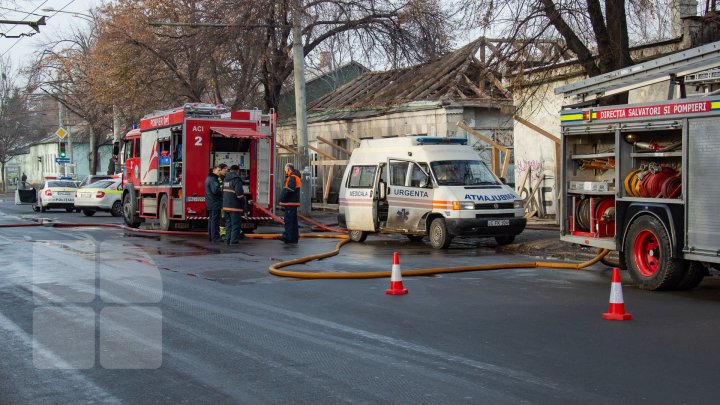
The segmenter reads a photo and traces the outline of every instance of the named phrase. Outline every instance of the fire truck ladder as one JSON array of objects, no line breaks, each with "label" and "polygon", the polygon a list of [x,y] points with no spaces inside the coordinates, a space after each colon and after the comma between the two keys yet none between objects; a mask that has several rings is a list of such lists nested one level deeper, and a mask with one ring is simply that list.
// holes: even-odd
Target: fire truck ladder
[{"label": "fire truck ladder", "polygon": [[675,86],[680,84],[680,98],[686,98],[685,85],[685,77],[693,74],[720,67],[720,41],[690,49],[590,78],[555,88],[555,94],[563,94],[565,98],[573,98],[576,103],[587,104],[598,99],[634,89],[669,80],[668,99],[673,99],[675,92]]}]

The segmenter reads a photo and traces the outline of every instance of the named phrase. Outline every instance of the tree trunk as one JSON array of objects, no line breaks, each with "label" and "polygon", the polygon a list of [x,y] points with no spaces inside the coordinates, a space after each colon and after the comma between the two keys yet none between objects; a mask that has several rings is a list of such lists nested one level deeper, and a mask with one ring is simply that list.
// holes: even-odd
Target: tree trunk
[{"label": "tree trunk", "polygon": [[7,190],[6,177],[6,170],[5,172],[6,166],[6,162],[2,161],[4,162],[0,162],[0,180],[2,187],[2,192],[6,192]]},{"label": "tree trunk", "polygon": [[95,131],[91,125],[90,129],[89,140],[89,174],[93,175],[97,174],[97,161],[98,157],[97,144],[97,136]]},{"label": "tree trunk", "polygon": [[[629,52],[629,42],[627,24],[627,18],[625,8],[625,0],[606,0],[606,11],[607,29],[609,40],[609,50],[599,49],[600,53],[609,53],[613,62],[608,71],[620,69],[629,66],[633,64]],[[601,72],[606,73],[607,71]]]}]

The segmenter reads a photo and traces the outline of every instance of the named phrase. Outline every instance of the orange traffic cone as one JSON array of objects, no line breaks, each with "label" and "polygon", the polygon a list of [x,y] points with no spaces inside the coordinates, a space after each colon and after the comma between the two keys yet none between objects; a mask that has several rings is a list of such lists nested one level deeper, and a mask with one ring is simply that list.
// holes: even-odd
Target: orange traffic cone
[{"label": "orange traffic cone", "polygon": [[402,276],[401,273],[398,252],[394,252],[393,258],[393,262],[391,275],[390,288],[386,290],[386,294],[397,295],[407,294],[408,290],[403,288]]},{"label": "orange traffic cone", "polygon": [[614,268],[613,272],[610,297],[609,302],[609,311],[602,314],[602,318],[608,320],[631,320],[633,316],[629,313],[626,313],[624,303],[619,268]]}]

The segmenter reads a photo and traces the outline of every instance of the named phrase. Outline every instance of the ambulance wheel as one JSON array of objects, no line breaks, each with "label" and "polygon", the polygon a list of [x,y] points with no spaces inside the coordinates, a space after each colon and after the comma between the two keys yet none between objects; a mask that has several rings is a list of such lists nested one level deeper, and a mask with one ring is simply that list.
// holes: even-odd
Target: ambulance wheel
[{"label": "ambulance wheel", "polygon": [[645,215],[633,222],[630,227],[625,241],[624,252],[629,274],[639,288],[647,290],[671,290],[677,288],[687,271],[687,261],[671,258],[671,250],[670,239],[660,221],[653,217]]},{"label": "ambulance wheel", "polygon": [[495,239],[497,244],[500,245],[507,245],[513,243],[515,239],[515,235],[512,235],[508,236],[497,236],[493,239]]},{"label": "ambulance wheel", "polygon": [[368,232],[362,231],[349,231],[349,237],[352,241],[357,242],[364,242],[368,236]]},{"label": "ambulance wheel", "polygon": [[169,200],[166,194],[161,199],[158,210],[159,212],[159,217],[160,229],[163,231],[174,231],[175,229],[174,224],[169,217],[171,217],[169,209]]},{"label": "ambulance wheel", "polygon": [[71,213],[74,211],[74,208],[66,208],[66,212]]},{"label": "ambulance wheel", "polygon": [[429,233],[429,237],[432,247],[436,249],[446,249],[450,244],[452,240],[452,236],[449,235],[446,224],[444,218],[435,218],[431,223]]},{"label": "ambulance wheel", "polygon": [[97,212],[94,210],[85,209],[84,211],[83,209],[83,214],[86,216],[92,216]]},{"label": "ambulance wheel", "polygon": [[132,193],[129,192],[124,195],[122,205],[124,221],[127,226],[133,228],[139,228],[141,221],[137,214],[137,210],[136,203],[132,197]]},{"label": "ambulance wheel", "polygon": [[423,240],[424,236],[422,235],[406,235],[410,242],[420,242]]},{"label": "ambulance wheel", "polygon": [[114,217],[118,217],[123,215],[122,204],[119,200],[114,202],[112,207],[111,210],[111,215]]}]

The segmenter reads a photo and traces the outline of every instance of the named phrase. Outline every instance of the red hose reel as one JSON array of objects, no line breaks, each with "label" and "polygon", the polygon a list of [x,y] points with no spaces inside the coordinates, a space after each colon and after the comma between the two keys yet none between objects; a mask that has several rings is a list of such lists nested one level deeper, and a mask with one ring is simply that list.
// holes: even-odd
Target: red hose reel
[{"label": "red hose reel", "polygon": [[578,236],[585,236],[597,238],[607,237],[611,237],[615,235],[615,202],[614,198],[600,197],[591,197],[587,198],[575,196],[572,198],[573,212],[570,218],[570,228],[571,234]]}]

